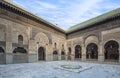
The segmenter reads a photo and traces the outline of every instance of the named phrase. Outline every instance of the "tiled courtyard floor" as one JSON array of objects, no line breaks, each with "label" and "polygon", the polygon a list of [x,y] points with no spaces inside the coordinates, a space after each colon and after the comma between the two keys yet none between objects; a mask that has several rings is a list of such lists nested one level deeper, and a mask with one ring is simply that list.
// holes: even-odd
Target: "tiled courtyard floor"
[{"label": "tiled courtyard floor", "polygon": [[[120,65],[116,65],[102,64],[87,63],[79,62],[62,61],[53,61],[51,62],[44,62],[30,63],[14,64],[0,65],[0,78],[120,78]],[[82,66],[82,68],[78,69],[70,69],[62,68],[61,65],[70,65],[75,66],[73,65],[77,66],[76,65],[78,66]]]}]

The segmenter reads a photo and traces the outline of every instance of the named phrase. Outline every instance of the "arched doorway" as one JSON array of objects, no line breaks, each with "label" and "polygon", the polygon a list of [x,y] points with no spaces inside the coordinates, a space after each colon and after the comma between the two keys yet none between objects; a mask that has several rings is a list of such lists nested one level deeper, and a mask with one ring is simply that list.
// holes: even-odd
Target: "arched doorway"
[{"label": "arched doorway", "polygon": [[41,46],[38,50],[38,60],[40,61],[41,60],[45,60],[45,49],[42,47]]},{"label": "arched doorway", "polygon": [[23,44],[23,36],[22,35],[18,35],[18,44]]},{"label": "arched doorway", "polygon": [[55,50],[53,53],[53,61],[57,61],[58,59],[58,52]]},{"label": "arched doorway", "polygon": [[81,46],[80,45],[76,45],[75,48],[75,59],[77,59],[81,58]]},{"label": "arched doorway", "polygon": [[13,52],[13,63],[27,63],[28,61],[28,57],[27,50],[23,47],[18,47],[14,49]]},{"label": "arched doorway", "polygon": [[91,43],[87,45],[86,52],[86,58],[89,59],[98,59],[98,47],[95,43]]},{"label": "arched doorway", "polygon": [[25,49],[22,47],[18,47],[14,49],[13,52],[14,53],[27,53],[26,49]]},{"label": "arched doorway", "polygon": [[114,41],[115,40],[111,40],[107,42],[104,47],[105,49],[105,59],[108,60],[112,60],[110,61],[115,60],[117,60],[115,61],[119,60],[119,46],[118,42]]},{"label": "arched doorway", "polygon": [[63,50],[61,53],[61,60],[65,60],[65,52]]}]

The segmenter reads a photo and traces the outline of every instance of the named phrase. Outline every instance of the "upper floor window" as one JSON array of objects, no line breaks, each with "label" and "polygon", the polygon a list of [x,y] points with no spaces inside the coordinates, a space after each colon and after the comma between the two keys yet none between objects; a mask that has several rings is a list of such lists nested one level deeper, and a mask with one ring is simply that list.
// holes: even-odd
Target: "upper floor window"
[{"label": "upper floor window", "polygon": [[23,37],[24,36],[20,35],[18,37],[18,42],[19,44],[23,44]]},{"label": "upper floor window", "polygon": [[55,48],[57,48],[57,44],[55,42],[54,44]]},{"label": "upper floor window", "polygon": [[0,53],[4,53],[4,50],[1,46],[0,49]]}]

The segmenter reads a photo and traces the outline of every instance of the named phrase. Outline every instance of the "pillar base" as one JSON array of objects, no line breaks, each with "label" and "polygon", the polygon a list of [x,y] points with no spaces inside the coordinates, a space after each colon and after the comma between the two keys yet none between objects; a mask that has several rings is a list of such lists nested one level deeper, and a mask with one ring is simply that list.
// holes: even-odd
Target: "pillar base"
[{"label": "pillar base", "polygon": [[98,58],[98,62],[103,63],[104,61],[104,55],[99,55]]},{"label": "pillar base", "polygon": [[71,60],[74,61],[75,59],[74,60],[74,55],[71,55]]},{"label": "pillar base", "polygon": [[29,54],[28,57],[28,61],[29,63],[36,62],[38,61],[37,56],[37,54]]},{"label": "pillar base", "polygon": [[3,54],[0,54],[0,64],[5,64],[6,60],[5,61],[6,57],[4,52]]},{"label": "pillar base", "polygon": [[86,61],[86,55],[84,53],[82,56],[82,61]]},{"label": "pillar base", "polygon": [[13,54],[11,53],[6,53],[6,64],[12,64],[13,62]]},{"label": "pillar base", "polygon": [[61,59],[61,55],[59,53],[58,57],[58,61],[62,60]]},{"label": "pillar base", "polygon": [[47,54],[46,57],[46,61],[52,61],[53,59],[53,55],[51,54]]}]

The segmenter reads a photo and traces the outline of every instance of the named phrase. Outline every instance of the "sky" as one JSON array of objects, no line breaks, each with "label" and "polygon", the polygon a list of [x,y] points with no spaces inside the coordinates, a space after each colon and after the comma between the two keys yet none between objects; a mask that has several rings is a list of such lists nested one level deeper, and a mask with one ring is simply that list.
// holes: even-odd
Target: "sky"
[{"label": "sky", "polygon": [[118,8],[120,8],[120,0],[11,0],[14,2],[25,8],[34,14],[39,16],[48,21],[54,24],[58,24],[57,25],[65,30],[66,30],[72,26],[73,26],[84,21],[88,20],[97,16],[105,13],[115,9]]}]

